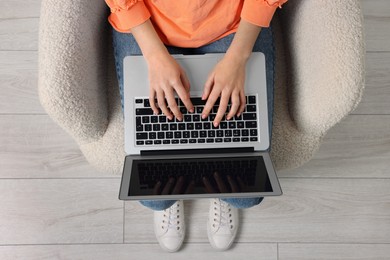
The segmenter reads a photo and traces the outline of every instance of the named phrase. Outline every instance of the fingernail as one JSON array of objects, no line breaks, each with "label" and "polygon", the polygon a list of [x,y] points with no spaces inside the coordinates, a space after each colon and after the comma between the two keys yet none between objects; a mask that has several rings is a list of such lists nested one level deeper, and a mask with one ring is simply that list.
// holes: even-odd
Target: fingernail
[{"label": "fingernail", "polygon": [[202,119],[205,119],[207,116],[204,114],[202,114]]},{"label": "fingernail", "polygon": [[194,113],[194,108],[192,108],[191,110],[190,108],[190,113]]},{"label": "fingernail", "polygon": [[214,127],[218,127],[218,123],[216,121],[214,124]]}]

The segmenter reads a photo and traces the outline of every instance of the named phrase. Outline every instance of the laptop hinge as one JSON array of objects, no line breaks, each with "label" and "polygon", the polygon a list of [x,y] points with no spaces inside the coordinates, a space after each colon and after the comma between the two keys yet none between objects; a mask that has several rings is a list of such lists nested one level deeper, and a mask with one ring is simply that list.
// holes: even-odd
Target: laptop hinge
[{"label": "laptop hinge", "polygon": [[237,153],[254,152],[254,147],[238,147],[236,148],[220,148],[198,149],[188,149],[166,150],[155,150],[141,151],[141,155],[144,156],[168,155],[173,155],[194,154],[207,154],[228,153]]}]

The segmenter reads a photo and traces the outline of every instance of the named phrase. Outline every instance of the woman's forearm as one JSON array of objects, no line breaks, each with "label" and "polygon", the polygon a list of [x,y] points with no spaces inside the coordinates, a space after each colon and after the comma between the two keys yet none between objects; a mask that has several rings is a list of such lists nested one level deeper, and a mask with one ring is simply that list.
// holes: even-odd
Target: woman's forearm
[{"label": "woman's forearm", "polygon": [[147,21],[131,29],[131,31],[137,42],[146,60],[149,61],[155,57],[157,57],[161,54],[165,55],[169,54],[165,46],[160,39],[153,26],[149,18]]},{"label": "woman's forearm", "polygon": [[227,55],[241,58],[247,60],[250,56],[257,38],[261,30],[261,27],[255,25],[248,22],[244,20],[241,20],[238,29],[230,46],[226,53]]}]

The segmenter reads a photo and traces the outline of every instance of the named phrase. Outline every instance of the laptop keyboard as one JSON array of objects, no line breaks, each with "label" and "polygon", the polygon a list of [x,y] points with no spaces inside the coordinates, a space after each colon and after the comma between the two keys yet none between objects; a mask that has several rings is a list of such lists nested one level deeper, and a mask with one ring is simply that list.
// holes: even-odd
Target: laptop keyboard
[{"label": "laptop keyboard", "polygon": [[[217,113],[219,101],[217,101],[209,115],[205,120],[200,117],[206,102],[199,98],[190,98],[195,109],[194,113],[189,113],[183,103],[177,97],[176,101],[183,116],[183,120],[180,121],[175,118],[169,120],[164,114],[154,115],[147,98],[135,98],[136,130],[136,146],[161,145],[194,144],[202,144],[242,142],[258,142],[257,112],[257,104],[255,95],[246,96],[247,100],[245,110],[239,117],[235,116],[229,121],[223,119],[218,127],[214,127],[213,122]],[[230,108],[230,103],[227,110],[227,112]]]}]

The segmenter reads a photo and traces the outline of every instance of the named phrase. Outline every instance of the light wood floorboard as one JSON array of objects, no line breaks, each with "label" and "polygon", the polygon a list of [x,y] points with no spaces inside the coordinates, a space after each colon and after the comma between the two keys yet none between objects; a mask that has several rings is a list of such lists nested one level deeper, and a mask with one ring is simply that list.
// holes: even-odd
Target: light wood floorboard
[{"label": "light wood floorboard", "polygon": [[40,16],[40,12],[41,0],[1,0],[0,3],[0,18],[3,19],[28,18],[36,18]]},{"label": "light wood floorboard", "polygon": [[13,18],[11,19],[0,19],[0,50],[38,50],[38,38],[39,18]]},{"label": "light wood floorboard", "polygon": [[279,251],[279,260],[388,260],[390,255],[390,244],[286,244],[282,243],[278,245]]},{"label": "light wood floorboard", "polygon": [[5,260],[22,260],[27,259],[31,260],[54,259],[70,259],[74,260],[78,259],[82,260],[86,259],[103,260],[112,259],[119,260],[126,259],[149,260],[153,259],[164,260],[197,260],[201,259],[214,260],[224,259],[225,260],[236,260],[243,256],[247,259],[270,260],[277,260],[277,244],[255,244],[239,244],[233,245],[233,249],[225,252],[215,252],[209,244],[184,244],[182,250],[174,254],[162,252],[158,244],[139,244],[109,245],[105,244],[99,245],[48,245],[36,246],[0,247],[0,259]]},{"label": "light wood floorboard", "polygon": [[72,178],[101,177],[120,178],[120,176],[114,176],[97,171],[88,164],[75,141],[58,126],[53,121],[48,115],[0,115],[0,178]]},{"label": "light wood floorboard", "polygon": [[60,180],[36,179],[24,179],[8,180],[2,179],[0,183],[0,245],[29,244],[56,244],[79,243],[123,243],[123,202],[117,199],[119,184],[119,179],[103,179],[99,180],[91,179],[64,179]]},{"label": "light wood floorboard", "polygon": [[311,160],[301,167],[295,169],[283,170],[278,173],[278,177],[293,177],[346,178],[390,178],[390,138],[390,115],[350,115],[344,120],[332,129],[326,136],[319,150]]}]

